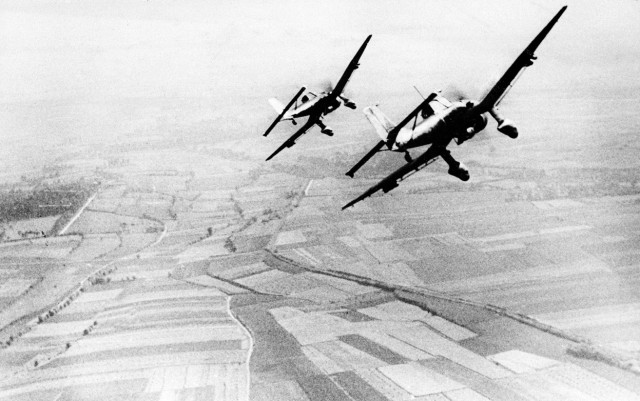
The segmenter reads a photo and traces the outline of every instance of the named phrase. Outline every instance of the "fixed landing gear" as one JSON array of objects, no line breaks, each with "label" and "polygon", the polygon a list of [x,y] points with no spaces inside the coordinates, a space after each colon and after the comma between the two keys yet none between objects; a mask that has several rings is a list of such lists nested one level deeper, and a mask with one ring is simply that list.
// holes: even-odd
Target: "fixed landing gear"
[{"label": "fixed landing gear", "polygon": [[342,96],[339,96],[340,100],[342,100],[343,105],[348,108],[352,109],[356,109],[356,103]]},{"label": "fixed landing gear", "polygon": [[321,129],[321,133],[322,133],[328,136],[333,136],[334,134],[333,130],[320,121],[318,121],[317,124]]},{"label": "fixed landing gear", "polygon": [[411,163],[413,160],[409,152],[407,151],[405,151],[404,156],[404,158],[407,163]]},{"label": "fixed landing gear", "polygon": [[457,161],[452,157],[450,152],[445,148],[441,154],[442,159],[449,165],[448,174],[449,174],[463,181],[467,181],[470,179],[470,175],[468,169],[461,163]]}]

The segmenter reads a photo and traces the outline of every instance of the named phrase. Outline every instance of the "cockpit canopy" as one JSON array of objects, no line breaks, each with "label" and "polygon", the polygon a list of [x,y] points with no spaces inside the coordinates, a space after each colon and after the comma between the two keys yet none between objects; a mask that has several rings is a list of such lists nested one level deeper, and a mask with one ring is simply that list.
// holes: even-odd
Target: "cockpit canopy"
[{"label": "cockpit canopy", "polygon": [[300,99],[300,103],[305,103],[317,97],[318,96],[314,93],[310,91],[309,91],[303,95]]},{"label": "cockpit canopy", "polygon": [[437,95],[434,99],[430,101],[426,107],[421,111],[422,118],[426,118],[431,115],[443,113],[447,108],[452,107],[452,103],[442,96]]}]

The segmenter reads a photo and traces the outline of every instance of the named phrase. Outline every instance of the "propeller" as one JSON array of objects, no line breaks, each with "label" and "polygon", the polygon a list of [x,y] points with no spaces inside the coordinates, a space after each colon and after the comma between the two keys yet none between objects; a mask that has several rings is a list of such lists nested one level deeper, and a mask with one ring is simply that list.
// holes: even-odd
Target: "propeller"
[{"label": "propeller", "polygon": [[444,97],[453,102],[458,102],[469,99],[474,99],[468,93],[455,85],[451,84],[444,89],[441,93]]},{"label": "propeller", "polygon": [[[326,93],[330,93],[333,91],[334,87],[332,81],[329,79],[325,79],[321,81],[320,81],[317,86],[322,92]],[[346,98],[351,98],[352,92],[349,91],[348,86],[347,87],[340,95]]]},{"label": "propeller", "polygon": [[333,85],[330,79],[324,79],[318,84],[318,88],[320,88],[322,92],[329,93],[333,90]]},{"label": "propeller", "polygon": [[[441,95],[453,102],[460,102],[470,100],[476,102],[482,97],[482,90],[472,84],[469,89],[463,90],[458,85],[451,84],[441,91]],[[490,122],[479,135],[475,135],[475,141],[484,142],[493,149],[497,131],[494,124]]]}]

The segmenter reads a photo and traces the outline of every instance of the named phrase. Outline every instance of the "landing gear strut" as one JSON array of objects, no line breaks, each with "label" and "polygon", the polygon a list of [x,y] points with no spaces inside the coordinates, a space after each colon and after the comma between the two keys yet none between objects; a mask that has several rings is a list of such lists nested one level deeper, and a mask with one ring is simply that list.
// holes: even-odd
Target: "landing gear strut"
[{"label": "landing gear strut", "polygon": [[469,172],[465,166],[461,163],[454,159],[451,155],[450,150],[444,149],[441,154],[442,159],[449,165],[448,174],[458,178],[463,181],[467,181],[471,178]]},{"label": "landing gear strut", "polygon": [[334,133],[332,129],[326,126],[322,121],[318,121],[317,124],[320,128],[322,133],[328,136],[333,136]]}]

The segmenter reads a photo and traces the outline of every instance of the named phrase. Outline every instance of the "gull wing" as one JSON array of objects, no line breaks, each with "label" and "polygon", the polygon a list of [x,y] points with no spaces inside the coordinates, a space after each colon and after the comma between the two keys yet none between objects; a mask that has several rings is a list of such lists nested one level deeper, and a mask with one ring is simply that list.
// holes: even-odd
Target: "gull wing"
[{"label": "gull wing", "polygon": [[399,182],[430,164],[439,156],[444,148],[441,146],[432,145],[421,155],[411,162],[404,165],[382,180],[370,188],[361,195],[341,208],[344,210],[371,196],[380,190],[386,193],[399,186]]},{"label": "gull wing", "polygon": [[511,87],[524,68],[531,66],[536,58],[534,54],[537,49],[567,8],[567,6],[563,6],[543,29],[525,49],[486,95],[479,104],[475,107],[475,111],[479,114],[487,112],[499,103]]},{"label": "gull wing", "polygon": [[307,89],[303,86],[285,107],[281,108],[280,104],[274,99],[269,99],[269,102],[279,114],[275,120],[271,124],[263,135],[266,137],[279,122],[280,122],[287,112],[296,101],[301,94]]},{"label": "gull wing", "polygon": [[348,82],[352,74],[359,66],[359,60],[364,52],[366,47],[368,43],[372,37],[372,35],[369,35],[359,49],[349,64],[347,68],[336,85],[331,92],[330,97],[336,98],[342,93]]},{"label": "gull wing", "polygon": [[271,159],[279,153],[286,148],[292,147],[295,143],[296,139],[297,139],[304,134],[317,122],[317,118],[310,116],[306,123],[295,133],[289,138],[265,160],[267,161]]}]

